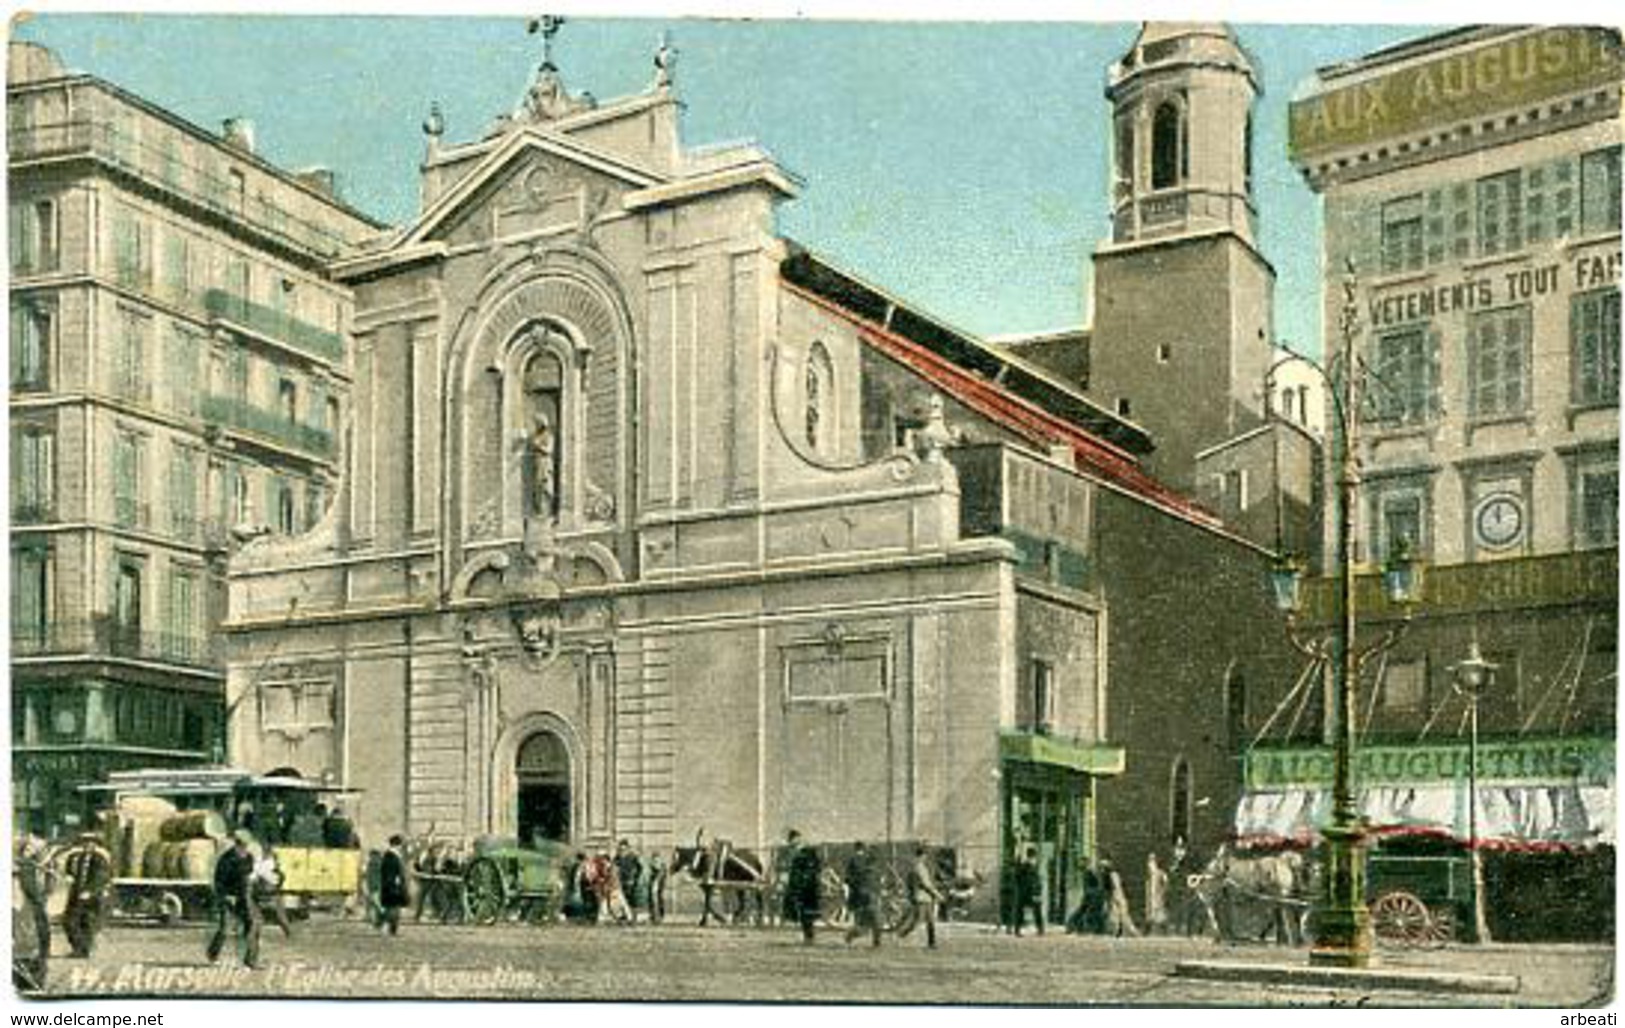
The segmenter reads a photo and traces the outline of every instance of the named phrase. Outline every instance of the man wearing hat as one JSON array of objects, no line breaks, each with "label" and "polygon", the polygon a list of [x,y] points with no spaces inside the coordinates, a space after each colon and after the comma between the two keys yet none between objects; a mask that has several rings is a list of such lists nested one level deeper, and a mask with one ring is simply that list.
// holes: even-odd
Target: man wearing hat
[{"label": "man wearing hat", "polygon": [[233,836],[233,845],[219,856],[216,862],[213,881],[216,921],[215,931],[208,944],[206,954],[211,963],[217,961],[224,946],[232,921],[236,921],[239,946],[245,967],[254,968],[259,964],[260,918],[252,893],[255,858],[251,849],[254,844],[253,836],[246,830],[240,829]]},{"label": "man wearing hat", "polygon": [[80,835],[68,852],[64,865],[70,884],[66,909],[63,918],[63,926],[74,956],[84,958],[91,956],[103,919],[105,902],[113,877],[112,857],[95,831],[86,831]]},{"label": "man wearing hat", "polygon": [[379,900],[381,911],[381,926],[386,927],[390,935],[398,934],[401,912],[409,903],[406,861],[404,855],[404,838],[398,833],[389,838],[389,847],[383,856],[380,867]]}]

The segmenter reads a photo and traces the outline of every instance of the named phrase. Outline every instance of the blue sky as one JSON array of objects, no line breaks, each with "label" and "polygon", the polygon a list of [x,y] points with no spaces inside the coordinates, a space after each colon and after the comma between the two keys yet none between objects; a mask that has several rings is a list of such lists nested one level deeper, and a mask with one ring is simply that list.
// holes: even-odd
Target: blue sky
[{"label": "blue sky", "polygon": [[[755,138],[806,182],[805,193],[782,210],[782,231],[956,325],[986,335],[1077,325],[1083,320],[1088,254],[1106,232],[1108,106],[1102,94],[1107,66],[1133,41],[1132,22],[964,23],[605,19],[574,17],[558,37],[554,56],[571,88],[609,98],[644,89],[652,77],[651,53],[663,28],[673,34],[687,145]],[[540,48],[520,17],[297,17],[50,14],[14,22],[15,36],[54,47],[70,67],[108,79],[210,129],[231,115],[255,121],[261,153],[284,167],[331,166],[348,201],[383,221],[402,222],[415,211],[423,118],[432,100],[442,103],[451,140],[473,138],[525,91]],[[1286,101],[1315,68],[1426,31],[1415,26],[1240,26],[1236,29],[1263,69],[1257,159],[1263,249],[1278,271],[1277,329],[1282,340],[1319,350],[1319,204],[1285,159]]]}]

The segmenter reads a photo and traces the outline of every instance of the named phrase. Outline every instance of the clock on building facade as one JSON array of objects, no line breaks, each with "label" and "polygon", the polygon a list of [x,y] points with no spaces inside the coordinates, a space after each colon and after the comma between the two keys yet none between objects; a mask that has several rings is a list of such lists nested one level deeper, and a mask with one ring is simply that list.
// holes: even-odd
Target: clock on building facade
[{"label": "clock on building facade", "polygon": [[1476,538],[1479,544],[1487,548],[1502,549],[1510,547],[1520,542],[1524,533],[1524,514],[1521,499],[1515,495],[1503,493],[1490,496],[1481,502],[1477,510],[1474,521]]}]

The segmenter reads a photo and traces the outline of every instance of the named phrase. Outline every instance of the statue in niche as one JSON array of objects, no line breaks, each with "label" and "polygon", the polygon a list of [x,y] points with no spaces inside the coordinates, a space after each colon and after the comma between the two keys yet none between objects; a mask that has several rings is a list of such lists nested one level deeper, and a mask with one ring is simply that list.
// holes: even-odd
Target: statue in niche
[{"label": "statue in niche", "polygon": [[530,495],[530,514],[550,519],[556,512],[556,443],[551,423],[546,413],[537,413],[535,425],[528,442],[531,486]]},{"label": "statue in niche", "polygon": [[[526,515],[549,522],[556,518],[560,508],[561,442],[559,435],[563,377],[561,364],[557,356],[549,352],[542,352],[533,357],[527,367],[524,380],[526,410],[529,424],[525,450]],[[539,346],[547,340],[546,330],[538,330],[535,341]]]}]

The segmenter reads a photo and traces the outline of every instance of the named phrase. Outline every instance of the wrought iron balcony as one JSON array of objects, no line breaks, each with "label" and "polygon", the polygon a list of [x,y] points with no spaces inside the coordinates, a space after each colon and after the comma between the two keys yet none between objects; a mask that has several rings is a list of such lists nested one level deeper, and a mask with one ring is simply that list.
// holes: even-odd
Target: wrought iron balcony
[{"label": "wrought iron balcony", "polygon": [[[1429,567],[1423,596],[1414,613],[1420,617],[1524,607],[1565,606],[1586,603],[1603,603],[1613,607],[1617,594],[1617,548],[1603,549]],[[1382,588],[1382,574],[1374,569],[1356,576],[1356,605],[1365,619],[1400,618],[1404,611],[1389,601]],[[1305,581],[1302,621],[1310,625],[1330,622],[1334,580],[1322,578]]]},{"label": "wrought iron balcony", "polygon": [[51,158],[92,157],[150,184],[159,184],[219,216],[248,226],[289,246],[328,259],[337,255],[345,242],[336,232],[293,215],[287,208],[261,196],[245,196],[237,192],[223,174],[179,160],[177,153],[142,143],[140,139],[108,123],[96,123],[88,119],[71,120],[16,129],[8,134],[8,151],[11,162]]},{"label": "wrought iron balcony", "polygon": [[251,302],[224,290],[212,289],[204,292],[204,306],[209,313],[220,321],[268,338],[313,358],[341,365],[344,357],[343,338],[336,333],[321,329],[276,309]]},{"label": "wrought iron balcony", "polygon": [[324,460],[332,458],[333,438],[330,432],[288,419],[277,412],[265,410],[243,401],[221,396],[205,396],[199,407],[205,421],[240,431]]},{"label": "wrought iron balcony", "polygon": [[106,656],[155,662],[191,668],[216,669],[222,666],[222,655],[213,640],[198,635],[144,630],[138,625],[123,625],[108,617],[90,619],[60,620],[32,624],[12,622],[12,657],[88,657]]}]

